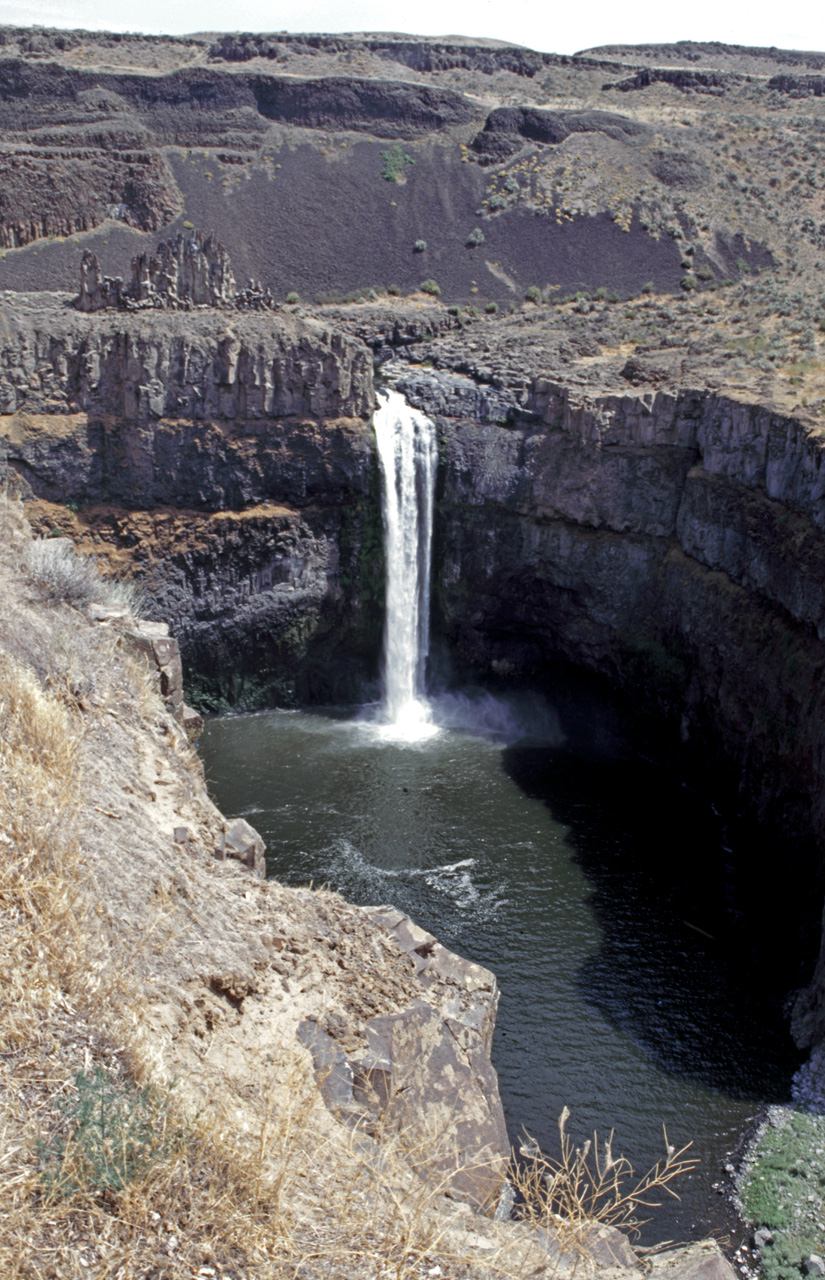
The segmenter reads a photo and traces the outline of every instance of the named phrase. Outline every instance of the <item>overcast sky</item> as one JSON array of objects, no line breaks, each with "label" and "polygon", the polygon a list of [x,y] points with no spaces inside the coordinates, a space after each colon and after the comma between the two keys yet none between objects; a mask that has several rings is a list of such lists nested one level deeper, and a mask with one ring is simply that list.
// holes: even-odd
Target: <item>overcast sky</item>
[{"label": "overcast sky", "polygon": [[537,0],[419,0],[415,5],[391,4],[386,0],[284,0],[277,4],[260,0],[177,0],[32,0],[21,3],[0,3],[0,23],[181,34],[196,31],[403,31],[416,34],[486,36],[523,44],[544,51],[567,53],[605,43],[668,42],[681,39],[708,40],[789,48],[825,50],[825,7],[820,0],[797,0],[793,3],[722,0],[692,0],[687,5],[659,0],[588,0],[563,4]]}]

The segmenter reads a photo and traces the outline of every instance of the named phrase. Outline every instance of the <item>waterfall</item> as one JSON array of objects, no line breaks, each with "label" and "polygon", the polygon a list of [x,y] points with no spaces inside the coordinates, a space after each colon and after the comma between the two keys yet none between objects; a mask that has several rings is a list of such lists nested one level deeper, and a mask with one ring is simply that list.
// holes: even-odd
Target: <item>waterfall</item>
[{"label": "waterfall", "polygon": [[373,418],[383,482],[383,508],[386,569],[386,612],[384,638],[382,718],[395,735],[412,740],[436,733],[425,694],[425,672],[429,642],[429,611],[433,502],[436,462],[435,428],[432,422],[422,413],[408,405],[402,394],[392,391],[378,397],[379,407]]}]

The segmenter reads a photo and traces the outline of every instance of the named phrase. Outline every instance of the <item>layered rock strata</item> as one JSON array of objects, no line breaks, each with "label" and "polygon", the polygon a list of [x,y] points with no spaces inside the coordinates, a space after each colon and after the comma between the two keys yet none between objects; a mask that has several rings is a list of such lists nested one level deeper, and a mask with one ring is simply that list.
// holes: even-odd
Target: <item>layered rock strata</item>
[{"label": "layered rock strata", "polygon": [[[674,728],[696,760],[738,789],[756,815],[804,842],[825,840],[822,761],[825,554],[821,432],[812,421],[727,395],[679,388],[670,369],[650,370],[638,363],[615,378],[627,392],[600,391],[596,371],[576,388],[536,377],[495,385],[407,366],[394,371],[400,389],[439,421],[442,460],[436,536],[436,622],[451,649],[478,670],[538,680],[559,657],[604,676]],[[151,589],[156,616],[167,616],[197,672],[205,705],[256,705],[359,696],[376,668],[381,624],[381,521],[368,417],[372,403],[372,370],[367,348],[315,324],[200,315],[131,320],[54,310],[42,329],[11,319],[0,373],[1,435],[7,462],[43,501],[40,521],[54,519],[57,502],[79,505],[74,535],[122,568],[128,564]],[[796,1008],[799,1043],[814,1043],[825,1034],[823,998],[818,982]]]},{"label": "layered rock strata", "polygon": [[340,695],[348,683],[374,672],[380,589],[380,524],[369,422],[372,399],[371,361],[366,348],[316,323],[199,313],[127,323],[110,314],[81,316],[56,303],[37,316],[6,312],[6,338],[0,358],[0,454],[39,499],[82,511],[71,532],[90,550],[104,551],[116,569],[128,564],[147,590],[152,617],[168,619],[188,662],[200,675],[202,695],[236,702],[241,692],[236,677],[247,680],[246,698],[267,702]]},{"label": "layered rock strata", "polygon": [[[821,747],[825,728],[825,449],[822,428],[770,408],[696,390],[639,390],[634,394],[589,395],[539,377],[520,398],[459,377],[409,370],[398,378],[398,389],[439,420],[443,461],[437,507],[437,615],[448,644],[476,669],[538,680],[558,657],[603,675],[677,730],[689,753],[732,783],[759,818],[798,838],[800,866],[812,832],[820,850],[825,842],[825,780]],[[800,1045],[815,1043],[825,1034],[825,990],[818,980],[797,1004],[794,1029]]]}]

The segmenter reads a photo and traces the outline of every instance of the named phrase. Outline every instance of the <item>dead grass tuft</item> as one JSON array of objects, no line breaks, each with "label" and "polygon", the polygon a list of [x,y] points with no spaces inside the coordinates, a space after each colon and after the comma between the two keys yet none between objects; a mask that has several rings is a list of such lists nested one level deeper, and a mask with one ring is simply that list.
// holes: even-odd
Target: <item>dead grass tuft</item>
[{"label": "dead grass tuft", "polygon": [[683,1174],[696,1167],[698,1160],[688,1155],[690,1143],[678,1150],[670,1144],[664,1131],[665,1156],[641,1177],[636,1175],[627,1157],[613,1154],[613,1131],[600,1147],[597,1133],[580,1147],[575,1146],[565,1129],[571,1113],[565,1106],[558,1120],[561,1155],[557,1161],[545,1155],[527,1135],[520,1152],[522,1159],[513,1166],[513,1181],[521,1201],[523,1220],[540,1227],[552,1229],[563,1249],[578,1257],[587,1257],[592,1251],[593,1230],[601,1226],[609,1226],[634,1235],[650,1219],[646,1211],[660,1207],[663,1194],[679,1199],[671,1184]]}]

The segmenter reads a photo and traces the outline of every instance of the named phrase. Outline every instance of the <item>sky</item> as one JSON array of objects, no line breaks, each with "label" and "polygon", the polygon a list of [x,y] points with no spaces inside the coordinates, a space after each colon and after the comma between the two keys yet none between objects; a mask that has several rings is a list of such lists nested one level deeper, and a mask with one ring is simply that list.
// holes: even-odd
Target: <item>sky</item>
[{"label": "sky", "polygon": [[208,31],[395,31],[436,36],[454,34],[501,39],[549,52],[566,53],[607,43],[660,43],[686,39],[825,51],[825,7],[820,0],[797,0],[791,4],[751,0],[750,4],[728,0],[691,0],[691,4],[667,3],[662,0],[587,0],[583,3],[549,4],[540,0],[420,0],[414,5],[391,4],[386,0],[282,0],[277,5],[265,0],[176,0],[35,0],[7,3],[0,2],[0,24],[27,25],[178,34]]}]

